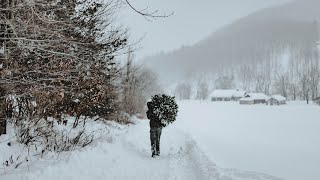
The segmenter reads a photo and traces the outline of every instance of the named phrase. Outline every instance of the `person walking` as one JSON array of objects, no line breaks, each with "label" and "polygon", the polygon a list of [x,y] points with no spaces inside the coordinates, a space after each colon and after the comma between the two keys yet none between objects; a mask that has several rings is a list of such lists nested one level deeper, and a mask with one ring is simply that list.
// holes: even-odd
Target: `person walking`
[{"label": "person walking", "polygon": [[160,156],[160,141],[163,125],[160,120],[158,116],[154,113],[155,108],[151,101],[147,103],[148,110],[146,114],[147,114],[147,118],[151,121],[149,123],[150,125],[150,137],[151,145],[152,157],[159,156]]},{"label": "person walking", "polygon": [[147,116],[147,117],[150,121],[150,137],[151,145],[152,157],[159,156],[160,156],[160,141],[162,130],[163,127],[167,127],[167,126],[175,121],[178,111],[178,106],[175,101],[175,97],[173,97],[163,94],[157,94],[159,95],[154,95],[149,102],[147,102],[148,111],[146,112]]}]

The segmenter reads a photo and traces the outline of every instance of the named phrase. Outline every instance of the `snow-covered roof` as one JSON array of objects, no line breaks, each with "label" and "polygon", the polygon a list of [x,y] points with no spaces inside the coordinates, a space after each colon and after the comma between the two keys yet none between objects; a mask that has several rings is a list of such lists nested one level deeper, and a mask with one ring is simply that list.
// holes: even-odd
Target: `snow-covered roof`
[{"label": "snow-covered roof", "polygon": [[317,97],[312,100],[314,101],[320,101],[320,97]]},{"label": "snow-covered roof", "polygon": [[211,94],[210,97],[222,98],[231,97],[229,98],[234,97],[242,97],[247,93],[244,91],[240,90],[224,89],[216,89],[218,90],[214,90]]},{"label": "snow-covered roof", "polygon": [[270,97],[278,101],[286,101],[286,98],[281,95],[273,95]]},{"label": "snow-covered roof", "polygon": [[233,97],[244,97],[244,96],[246,93],[246,91],[239,90],[235,90],[235,94],[234,92]]},{"label": "snow-covered roof", "polygon": [[239,99],[244,101],[248,100],[246,101],[255,100],[266,100],[270,99],[270,97],[263,93],[249,93],[245,96],[246,97]]},{"label": "snow-covered roof", "polygon": [[240,101],[253,101],[255,99],[251,98],[241,98]]}]

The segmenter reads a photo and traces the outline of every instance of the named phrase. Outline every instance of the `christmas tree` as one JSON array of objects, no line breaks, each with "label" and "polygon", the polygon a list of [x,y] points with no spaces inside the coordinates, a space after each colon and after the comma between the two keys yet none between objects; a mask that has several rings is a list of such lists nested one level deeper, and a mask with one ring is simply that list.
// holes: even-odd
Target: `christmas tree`
[{"label": "christmas tree", "polygon": [[158,118],[161,122],[161,124],[165,127],[176,120],[176,118],[178,111],[178,105],[176,104],[175,97],[170,96],[163,94],[161,95],[154,95],[151,99],[152,106],[153,112]]}]

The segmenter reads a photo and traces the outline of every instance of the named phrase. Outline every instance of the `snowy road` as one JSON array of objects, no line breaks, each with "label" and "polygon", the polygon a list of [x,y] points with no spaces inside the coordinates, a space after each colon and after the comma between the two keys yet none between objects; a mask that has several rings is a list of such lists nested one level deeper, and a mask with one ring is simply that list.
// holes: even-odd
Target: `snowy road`
[{"label": "snowy road", "polygon": [[240,171],[232,169],[223,169],[218,167],[211,161],[207,157],[199,148],[192,138],[188,135],[179,130],[173,125],[163,130],[161,142],[161,156],[154,159],[150,157],[149,126],[147,121],[140,121],[135,125],[123,128],[115,133],[111,133],[92,146],[76,152],[63,154],[54,162],[52,159],[31,163],[29,172],[25,167],[17,172],[7,172],[6,175],[0,173],[0,180],[66,180],[87,180],[91,179],[100,180],[112,179],[119,180],[131,179],[160,180],[166,179],[173,180],[274,180],[279,180],[279,179],[268,175],[256,173]]}]

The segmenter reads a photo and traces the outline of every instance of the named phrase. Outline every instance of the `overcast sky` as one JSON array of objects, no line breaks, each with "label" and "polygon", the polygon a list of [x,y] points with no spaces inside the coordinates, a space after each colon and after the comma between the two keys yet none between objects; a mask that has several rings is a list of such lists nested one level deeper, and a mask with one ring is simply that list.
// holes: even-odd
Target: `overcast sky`
[{"label": "overcast sky", "polygon": [[162,51],[166,52],[184,46],[192,45],[208,36],[219,28],[237,19],[247,15],[259,9],[270,6],[283,3],[290,0],[139,0],[139,2],[135,0],[131,0],[132,4],[138,9],[143,9],[147,7],[151,10],[159,10],[159,13],[167,13],[174,12],[174,15],[168,18],[160,19],[150,22],[127,7],[124,14],[119,17],[125,26],[129,26],[131,37],[136,40],[142,37],[144,37],[140,45],[143,48],[137,52],[137,58],[142,58]]}]

